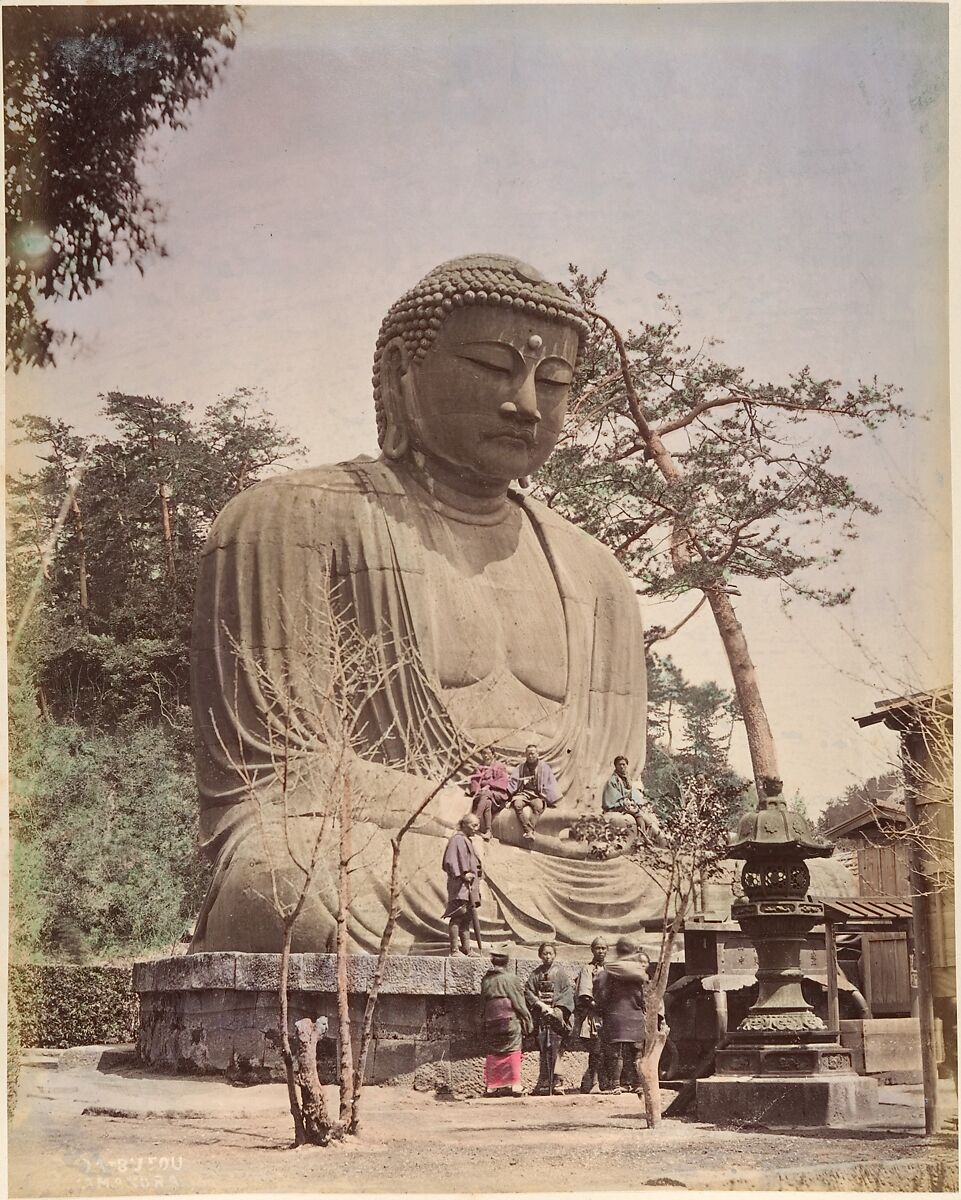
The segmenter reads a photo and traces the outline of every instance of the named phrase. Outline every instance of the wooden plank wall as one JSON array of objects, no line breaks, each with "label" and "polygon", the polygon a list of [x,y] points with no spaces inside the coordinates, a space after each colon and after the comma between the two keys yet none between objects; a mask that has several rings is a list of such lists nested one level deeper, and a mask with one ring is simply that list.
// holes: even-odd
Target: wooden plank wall
[{"label": "wooden plank wall", "polygon": [[903,932],[863,933],[862,938],[862,972],[865,984],[865,996],[873,1016],[878,1017],[911,1015],[911,1001],[908,955],[906,936]]},{"label": "wooden plank wall", "polygon": [[870,842],[862,841],[857,848],[858,857],[859,891],[862,896],[910,896],[907,848],[905,844],[886,841]]}]

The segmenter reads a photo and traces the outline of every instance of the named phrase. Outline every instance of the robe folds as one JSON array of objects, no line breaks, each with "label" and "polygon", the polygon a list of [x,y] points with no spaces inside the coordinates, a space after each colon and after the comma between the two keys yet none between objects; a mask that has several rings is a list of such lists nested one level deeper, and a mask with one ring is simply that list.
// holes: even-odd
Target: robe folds
[{"label": "robe folds", "polygon": [[564,968],[553,962],[550,966],[540,965],[532,970],[525,986],[525,998],[535,1018],[535,1023],[543,1029],[544,1021],[538,1019],[537,1005],[533,1002],[538,998],[544,999],[543,988],[550,997],[550,1006],[556,1010],[560,1010],[564,1022],[569,1026],[575,1009],[574,993],[570,978]]},{"label": "robe folds", "polygon": [[[463,789],[480,760],[478,731],[455,722],[441,678],[440,635],[430,573],[457,532],[457,522],[387,461],[359,461],[293,472],[253,485],[230,502],[213,525],[200,565],[192,644],[192,685],[202,846],[216,868],[191,949],[277,952],[283,939],[278,904],[295,900],[316,843],[337,813],[332,747],[324,732],[322,704],[329,655],[331,607],[377,644],[382,681],[366,696],[352,750],[352,788],[362,802],[354,817],[355,864],[348,932],[357,951],[376,949],[389,904],[390,838],[430,788],[411,760],[411,746],[447,752],[473,745],[457,784]],[[577,814],[595,810],[615,753],[644,761],[646,689],[642,628],[634,588],[607,549],[534,499],[511,493],[508,500],[533,532],[557,589],[566,639],[564,700],[537,729],[538,750],[555,774],[561,802],[542,818],[532,847],[490,842],[483,853],[488,896],[480,924],[486,940],[536,944],[545,938],[584,945],[599,933],[612,936],[657,913],[659,893],[644,871],[623,859],[593,862],[556,834]],[[445,889],[436,864],[457,821],[428,820],[424,814],[403,842],[401,912],[393,939],[396,952],[430,951],[446,945]],[[293,951],[324,951],[334,944],[337,869],[335,849],[323,851],[293,935]],[[524,727],[495,747],[498,758],[517,761],[531,738]],[[413,669],[403,648],[415,647],[420,669]],[[537,595],[520,601],[537,607]]]},{"label": "robe folds", "polygon": [[510,791],[508,774],[505,766],[497,761],[488,765],[479,766],[469,780],[468,787],[471,794],[477,796],[485,787],[497,796],[499,801],[506,800]]}]

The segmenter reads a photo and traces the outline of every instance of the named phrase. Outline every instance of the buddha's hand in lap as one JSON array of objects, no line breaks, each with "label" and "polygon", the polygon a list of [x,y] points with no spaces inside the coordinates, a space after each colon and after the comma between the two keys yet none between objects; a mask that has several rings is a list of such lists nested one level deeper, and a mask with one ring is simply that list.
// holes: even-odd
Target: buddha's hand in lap
[{"label": "buddha's hand in lap", "polygon": [[571,860],[583,860],[592,858],[589,844],[570,837],[567,832],[573,820],[581,814],[564,812],[560,806],[546,809],[536,824],[533,839],[524,839],[522,827],[515,811],[508,807],[495,816],[492,828],[495,837],[500,843],[551,856]]},{"label": "buddha's hand in lap", "polygon": [[454,784],[446,784],[438,789],[437,781],[407,773],[384,765],[358,759],[351,764],[351,786],[361,815],[391,835],[403,827],[409,818],[423,805],[423,810],[413,822],[410,830],[448,838],[455,830],[461,818],[471,811],[471,799],[463,788]]}]

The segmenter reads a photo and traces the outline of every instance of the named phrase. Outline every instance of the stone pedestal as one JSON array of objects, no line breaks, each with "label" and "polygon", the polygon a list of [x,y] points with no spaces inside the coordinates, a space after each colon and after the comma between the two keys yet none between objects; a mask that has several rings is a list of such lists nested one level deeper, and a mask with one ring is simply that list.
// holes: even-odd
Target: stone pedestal
[{"label": "stone pedestal", "polygon": [[[140,999],[139,1059],[159,1071],[220,1074],[248,1083],[283,1079],[278,994],[280,955],[220,952],[191,955],[135,964],[133,985]],[[479,1023],[479,985],[491,962],[488,957],[454,957],[398,956],[388,958],[378,1004],[375,1035],[368,1059],[367,1082],[405,1085],[425,1090],[448,1090],[469,1094],[483,1092],[483,1047]],[[289,1021],[327,1016],[331,1034],[320,1043],[318,1062],[322,1082],[334,1082],[337,1068],[336,971],[334,955],[294,954],[290,962]],[[375,956],[357,955],[349,959],[353,1036],[357,1043],[364,1005],[376,963]],[[567,1082],[577,1087],[586,1065],[587,1053],[574,1047],[565,1057]],[[531,1088],[537,1079],[537,1051],[524,1054],[524,1083]],[[537,959],[514,960],[511,965],[524,982]]]},{"label": "stone pedestal", "polygon": [[810,1077],[793,1080],[758,1077],[712,1077],[697,1083],[697,1111],[699,1119],[719,1125],[757,1125],[802,1127],[843,1126],[873,1120],[878,1116],[876,1081],[851,1075],[844,1077]]},{"label": "stone pedestal", "polygon": [[722,1124],[757,1124],[777,1126],[831,1126],[872,1120],[878,1116],[877,1083],[855,1074],[851,1051],[839,1044],[837,1030],[790,1032],[782,1030],[765,1034],[751,1031],[729,1035],[725,1048],[717,1052],[715,1075],[697,1082],[697,1110],[699,1119]]}]

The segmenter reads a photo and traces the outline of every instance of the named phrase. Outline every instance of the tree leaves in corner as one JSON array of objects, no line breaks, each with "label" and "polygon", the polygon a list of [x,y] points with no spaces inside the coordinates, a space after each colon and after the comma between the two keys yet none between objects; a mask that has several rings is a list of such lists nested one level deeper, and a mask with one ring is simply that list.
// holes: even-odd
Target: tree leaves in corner
[{"label": "tree leaves in corner", "polygon": [[68,336],[37,310],[38,300],[81,298],[101,287],[112,264],[127,261],[142,273],[149,258],[165,253],[157,229],[162,212],[158,202],[144,193],[138,172],[149,137],[163,126],[183,129],[190,106],[210,94],[236,41],[243,13],[236,6],[91,7],[48,5],[3,8],[7,265],[7,363],[13,368],[55,365],[55,350]]}]

